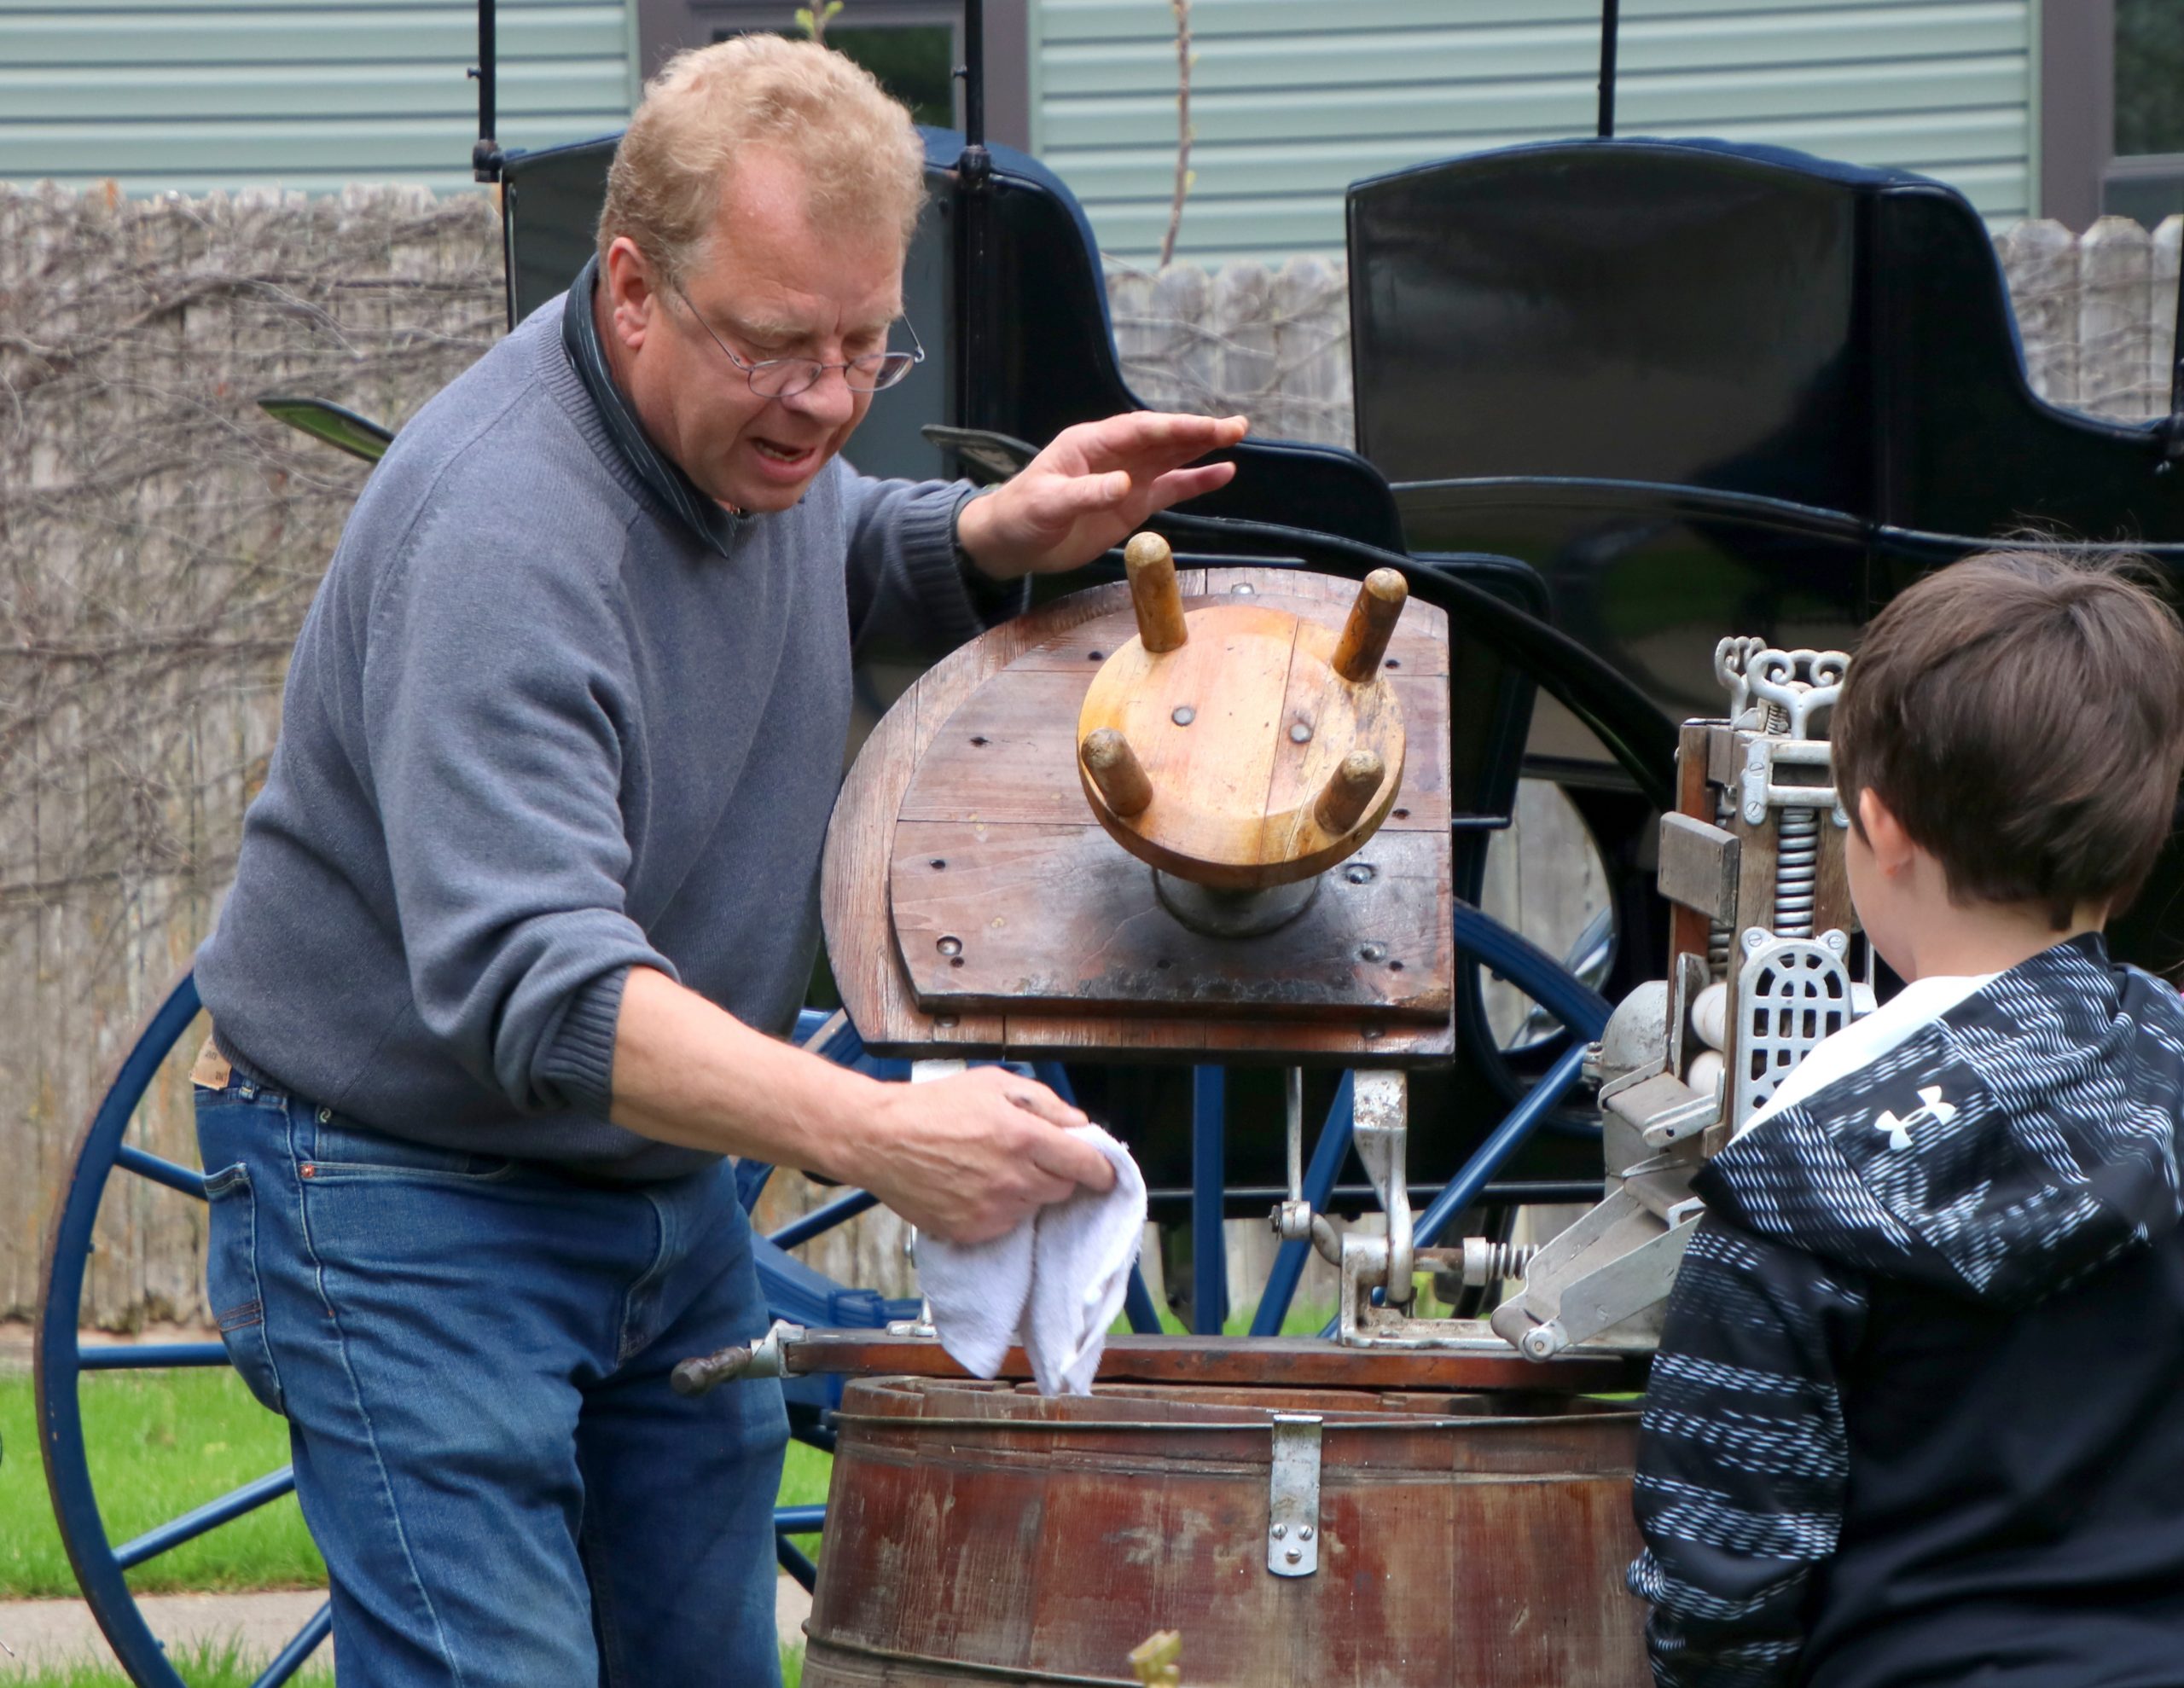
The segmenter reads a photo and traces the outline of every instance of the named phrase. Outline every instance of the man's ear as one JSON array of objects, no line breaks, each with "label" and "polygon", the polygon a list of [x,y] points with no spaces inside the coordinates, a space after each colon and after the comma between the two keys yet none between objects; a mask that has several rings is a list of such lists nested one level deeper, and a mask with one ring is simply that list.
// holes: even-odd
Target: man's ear
[{"label": "man's ear", "polygon": [[653,267],[633,240],[624,235],[612,241],[602,264],[601,281],[606,293],[609,327],[615,336],[630,351],[638,350],[665,305]]},{"label": "man's ear", "polygon": [[1876,866],[1884,875],[1893,877],[1910,870],[1917,848],[1896,817],[1872,787],[1865,787],[1859,792],[1856,814],[1860,829],[1873,856]]}]

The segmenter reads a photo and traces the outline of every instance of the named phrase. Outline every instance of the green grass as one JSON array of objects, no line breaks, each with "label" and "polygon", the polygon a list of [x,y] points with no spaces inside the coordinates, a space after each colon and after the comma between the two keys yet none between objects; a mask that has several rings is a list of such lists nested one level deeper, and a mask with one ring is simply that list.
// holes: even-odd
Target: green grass
[{"label": "green grass", "polygon": [[[1333,1306],[1292,1306],[1283,1320],[1280,1334],[1286,1337],[1316,1336],[1335,1317],[1336,1310]],[[1223,1322],[1223,1335],[1229,1337],[1248,1337],[1258,1308],[1255,1302],[1231,1310]],[[1165,1334],[1188,1335],[1188,1329],[1165,1302],[1156,1307]],[[1111,1328],[1110,1335],[1128,1334],[1130,1328],[1126,1317],[1118,1316]],[[1421,1289],[1421,1311],[1431,1300],[1430,1290]]]},{"label": "green grass", "polygon": [[[93,1375],[84,1379],[80,1394],[94,1482],[109,1540],[119,1543],[282,1465],[288,1459],[285,1423],[257,1406],[232,1372],[209,1370]],[[128,1580],[138,1592],[258,1590],[323,1586],[326,1573],[292,1495],[270,1504],[131,1572]],[[31,1378],[12,1375],[0,1381],[0,1598],[59,1598],[78,1592],[50,1511],[38,1453]],[[816,1450],[794,1443],[789,1448],[780,1494],[783,1504],[813,1504],[825,1500],[832,1459]]]},{"label": "green grass", "polygon": [[[258,1406],[232,1372],[206,1369],[85,1377],[80,1395],[93,1481],[109,1540],[122,1542],[288,1463],[286,1424]],[[292,1495],[276,1501],[130,1572],[129,1581],[140,1592],[243,1590],[323,1586],[324,1569]],[[38,1448],[32,1379],[18,1376],[0,1381],[0,1598],[72,1597],[77,1591],[50,1511]]]},{"label": "green grass", "polygon": [[[201,1645],[179,1651],[174,1657],[175,1667],[191,1688],[248,1688],[263,1669],[264,1662],[246,1659],[238,1653],[235,1642]],[[131,1688],[128,1679],[109,1662],[86,1661],[27,1671],[14,1670],[0,1657],[0,1682],[10,1688]],[[322,1661],[306,1667],[289,1680],[297,1688],[333,1688],[334,1674],[324,1664]]]}]

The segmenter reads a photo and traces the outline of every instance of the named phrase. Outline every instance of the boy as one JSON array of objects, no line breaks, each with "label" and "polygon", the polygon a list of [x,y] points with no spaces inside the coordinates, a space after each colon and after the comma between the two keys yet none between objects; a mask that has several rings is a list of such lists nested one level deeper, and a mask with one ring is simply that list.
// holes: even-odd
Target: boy
[{"label": "boy", "polygon": [[1853,899],[1869,941],[1907,985],[1891,1002],[1815,1050],[1697,1181],[1708,1206],[1675,1285],[1643,1417],[1635,1505],[1649,1549],[1630,1569],[1631,1590],[1653,1603],[1647,1644],[1656,1683],[1685,1688],[1782,1684],[2068,1688],[2184,1683],[2184,1265],[2176,1143],[2184,1093],[2184,1008],[2169,986],[2107,959],[2101,927],[2135,892],[2169,835],[2184,757],[2184,632],[2163,603],[2115,571],[2026,554],[1968,559],[1911,587],[1871,624],[1831,729]]}]

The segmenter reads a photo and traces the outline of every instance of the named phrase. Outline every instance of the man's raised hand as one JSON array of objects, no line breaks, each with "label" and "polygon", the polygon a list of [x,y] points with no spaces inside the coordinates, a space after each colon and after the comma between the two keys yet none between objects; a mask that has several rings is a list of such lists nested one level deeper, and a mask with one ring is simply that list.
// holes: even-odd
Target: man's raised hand
[{"label": "man's raised hand", "polygon": [[1014,479],[964,506],[958,521],[958,542],[980,571],[998,580],[1079,567],[1129,537],[1151,514],[1227,484],[1235,473],[1234,464],[1190,465],[1207,453],[1237,444],[1248,429],[1245,417],[1211,418],[1153,412],[1133,412],[1066,429]]}]

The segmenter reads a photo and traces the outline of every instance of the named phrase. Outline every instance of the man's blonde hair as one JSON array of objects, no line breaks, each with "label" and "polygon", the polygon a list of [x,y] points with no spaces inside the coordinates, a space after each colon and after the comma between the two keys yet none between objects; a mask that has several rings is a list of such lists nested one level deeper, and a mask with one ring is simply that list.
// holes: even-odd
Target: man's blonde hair
[{"label": "man's blonde hair", "polygon": [[796,160],[804,169],[813,221],[845,231],[863,229],[898,235],[906,247],[923,200],[923,149],[907,109],[884,92],[869,73],[840,55],[811,43],[754,32],[675,55],[651,80],[615,154],[596,236],[601,262],[615,238],[628,235],[672,285],[683,286],[699,264],[717,217],[722,185],[739,152],[748,147],[771,147]]}]

